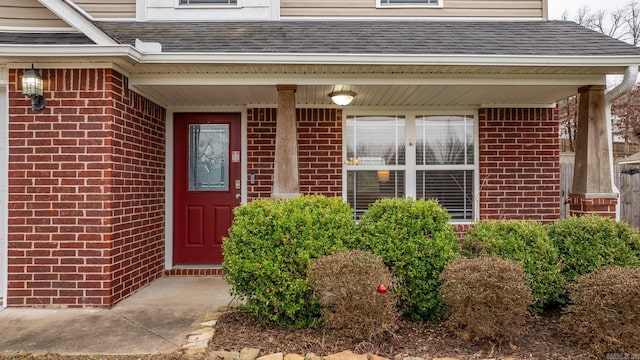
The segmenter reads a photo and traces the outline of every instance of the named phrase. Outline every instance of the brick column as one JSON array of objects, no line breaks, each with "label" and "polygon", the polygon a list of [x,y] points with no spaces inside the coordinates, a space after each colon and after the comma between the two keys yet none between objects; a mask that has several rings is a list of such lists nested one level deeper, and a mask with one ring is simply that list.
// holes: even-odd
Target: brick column
[{"label": "brick column", "polygon": [[38,112],[32,111],[30,100],[20,92],[19,81],[24,70],[10,69],[9,98],[9,141],[8,282],[7,305],[13,306],[56,307],[110,307],[162,274],[165,254],[165,112],[163,108],[129,89],[126,77],[110,69],[41,69],[46,85],[47,108]]},{"label": "brick column", "polygon": [[597,214],[603,216],[614,218],[616,217],[616,206],[618,201],[616,197],[610,198],[604,198],[600,197],[596,198],[579,197],[572,193],[573,197],[569,197],[570,213],[573,216],[580,216],[586,214]]},{"label": "brick column", "polygon": [[605,216],[615,217],[616,213],[617,195],[614,191],[611,175],[610,152],[607,125],[606,109],[605,86],[586,86],[579,89],[578,133],[577,131],[574,173],[572,191],[569,195],[570,215],[577,216],[585,214],[599,214]]},{"label": "brick column", "polygon": [[296,85],[278,85],[278,104],[276,124],[276,132],[273,187],[271,196],[274,198],[290,198],[299,196],[298,151],[295,99]]}]

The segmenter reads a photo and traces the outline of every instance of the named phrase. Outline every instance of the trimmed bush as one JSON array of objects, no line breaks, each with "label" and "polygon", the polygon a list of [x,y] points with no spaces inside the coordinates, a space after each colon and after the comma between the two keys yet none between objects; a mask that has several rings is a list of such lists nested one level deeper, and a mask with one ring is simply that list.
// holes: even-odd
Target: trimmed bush
[{"label": "trimmed bush", "polygon": [[433,200],[385,199],[376,201],[363,216],[360,222],[362,237],[360,248],[378,255],[392,270],[397,279],[397,291],[400,309],[411,318],[437,321],[443,314],[442,306],[438,294],[440,286],[439,274],[449,262],[459,255],[458,242],[453,228],[448,222],[450,218],[449,214]]},{"label": "trimmed bush", "polygon": [[480,257],[469,259],[463,258],[455,260],[447,266],[441,275],[443,282],[441,293],[443,299],[450,309],[450,315],[446,324],[466,335],[462,338],[480,341],[491,340],[499,342],[512,341],[525,332],[528,315],[527,307],[531,304],[531,291],[525,280],[523,265],[517,262],[496,257]]},{"label": "trimmed bush", "polygon": [[562,272],[567,281],[572,281],[576,276],[589,273],[600,267],[611,265],[622,266],[630,266],[640,265],[640,237],[637,232],[630,228],[627,223],[619,222],[607,217],[586,215],[579,217],[573,217],[561,220],[549,226],[548,231],[550,237],[559,251],[564,264]]},{"label": "trimmed bush", "polygon": [[569,286],[570,305],[566,308],[560,322],[562,328],[568,332],[574,342],[589,348],[598,356],[602,357],[606,352],[627,353],[640,353],[640,287],[640,267],[608,267],[599,269],[590,274],[579,276],[575,279],[575,283]]},{"label": "trimmed bush", "polygon": [[474,256],[491,254],[523,264],[528,283],[531,287],[533,300],[532,309],[540,312],[544,306],[558,302],[564,287],[564,279],[560,273],[561,271],[559,253],[542,225],[534,221],[485,221],[478,223],[468,231],[463,247],[465,254]]},{"label": "trimmed bush", "polygon": [[318,326],[320,307],[313,297],[307,278],[308,268],[314,259],[343,250],[357,238],[357,230],[350,207],[339,198],[328,198],[321,196],[307,196],[288,200],[257,200],[236,208],[234,212],[235,217],[228,237],[224,243],[224,266],[225,278],[232,287],[232,294],[244,300],[246,309],[263,323],[268,323],[288,327]]},{"label": "trimmed bush", "polygon": [[[367,252],[358,250],[352,250],[328,255],[314,261],[309,272],[309,280],[315,296],[322,308],[323,320],[323,325],[329,328],[339,329],[352,338],[364,340],[371,340],[374,335],[387,331],[391,331],[395,328],[399,313],[396,309],[396,301],[394,291],[394,281],[390,271],[379,257]],[[377,288],[379,284],[384,284],[388,290],[386,294],[380,296],[380,305],[377,300]]]}]

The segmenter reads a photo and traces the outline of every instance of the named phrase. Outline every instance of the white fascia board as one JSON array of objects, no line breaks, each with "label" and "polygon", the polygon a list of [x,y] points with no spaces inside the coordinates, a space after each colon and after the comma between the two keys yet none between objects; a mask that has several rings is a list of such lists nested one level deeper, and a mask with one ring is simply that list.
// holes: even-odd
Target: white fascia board
[{"label": "white fascia board", "polygon": [[97,44],[100,45],[113,45],[118,43],[107,35],[93,24],[92,22],[63,0],[37,0],[43,5],[71,26],[84,34]]},{"label": "white fascia board", "polygon": [[129,80],[133,84],[139,86],[168,85],[261,85],[268,86],[286,83],[294,83],[301,86],[312,85],[356,84],[361,85],[456,85],[517,85],[546,86],[550,85],[563,86],[606,84],[606,79],[604,75],[598,75],[518,74],[468,74],[464,75],[454,74],[350,74],[339,75],[333,74],[204,74],[136,74]]},{"label": "white fascia board", "polygon": [[395,54],[317,54],[307,53],[303,54],[259,53],[164,53],[160,54],[145,54],[140,63],[156,64],[160,63],[221,64],[307,64],[360,65],[434,65],[465,66],[528,66],[537,67],[572,66],[602,66],[625,67],[640,64],[640,55],[626,56],[541,56],[519,55],[449,55]]},{"label": "white fascia board", "polygon": [[138,61],[142,59],[142,53],[137,50],[133,47],[129,45],[122,45],[118,44],[114,45],[24,45],[16,44],[6,45],[2,44],[0,47],[0,58],[5,57],[87,57],[120,56],[128,57],[134,60]]},{"label": "white fascia board", "polygon": [[424,55],[402,54],[317,54],[307,53],[303,54],[261,53],[163,53],[146,54],[139,51],[132,46],[118,44],[104,45],[17,45],[0,45],[0,57],[38,56],[46,57],[111,56],[126,56],[141,64],[246,64],[331,65],[418,65],[469,66],[571,67],[618,67],[621,73],[629,66],[637,66],[640,62],[640,56],[536,56],[506,55]]}]

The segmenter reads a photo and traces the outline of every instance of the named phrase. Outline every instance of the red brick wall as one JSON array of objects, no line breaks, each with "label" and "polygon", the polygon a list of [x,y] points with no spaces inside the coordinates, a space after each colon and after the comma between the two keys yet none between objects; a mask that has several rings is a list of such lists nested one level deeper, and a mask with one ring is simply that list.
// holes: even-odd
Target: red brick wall
[{"label": "red brick wall", "polygon": [[568,199],[570,207],[570,216],[578,216],[594,214],[615,219],[616,217],[616,209],[618,202],[618,198],[588,198],[576,196]]},{"label": "red brick wall", "polygon": [[[160,209],[164,200],[164,110],[128,90],[123,76],[109,69],[84,69],[80,70],[43,70],[47,107],[41,112],[32,112],[28,99],[20,93],[18,85],[22,70],[10,70],[9,105],[9,201],[8,306],[108,307],[162,272],[163,234],[163,213]],[[126,291],[118,288],[120,284],[130,288]]]},{"label": "red brick wall", "polygon": [[[480,219],[532,219],[546,222],[558,219],[560,212],[560,189],[558,120],[557,109],[483,109],[479,109]],[[319,193],[331,196],[342,196],[341,182],[342,152],[342,114],[340,110],[318,109],[298,109],[298,127],[301,193]],[[249,185],[249,199],[269,197],[271,192],[275,143],[276,109],[250,109],[248,113],[248,171],[255,173],[256,185]],[[457,226],[459,236],[463,236],[469,226]]]},{"label": "red brick wall", "polygon": [[556,109],[501,109],[488,108],[479,110],[480,200],[480,219],[528,219],[546,222],[557,220],[560,214],[560,182],[558,122]]},{"label": "red brick wall", "polygon": [[[320,194],[328,196],[342,196],[342,111],[335,109],[297,109],[297,119],[300,180],[300,193],[305,194]],[[276,118],[277,109],[249,109],[248,114],[247,138],[248,142],[248,174],[255,173],[256,185],[248,185],[248,199],[267,198],[271,195],[275,146]]]},{"label": "red brick wall", "polygon": [[111,140],[111,194],[112,224],[111,273],[111,305],[117,302],[161,275],[164,269],[165,246],[164,239],[165,199],[165,110],[157,105],[128,89],[127,78],[115,72],[107,85],[110,89],[113,105],[111,109],[113,136]]}]

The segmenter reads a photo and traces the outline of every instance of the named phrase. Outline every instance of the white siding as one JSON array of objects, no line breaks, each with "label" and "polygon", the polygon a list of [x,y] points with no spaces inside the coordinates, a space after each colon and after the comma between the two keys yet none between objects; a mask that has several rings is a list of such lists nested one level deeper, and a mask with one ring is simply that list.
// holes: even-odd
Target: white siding
[{"label": "white siding", "polygon": [[[283,19],[290,18],[348,18],[365,17],[369,18],[384,17],[400,18],[423,17],[448,18],[546,18],[547,8],[547,0],[444,0],[443,8],[376,8],[376,0],[327,0],[323,1],[301,0],[238,0],[238,6],[178,6],[178,0],[113,0],[107,3],[100,0],[74,0],[75,4],[95,19],[118,19],[198,21],[218,20],[222,21],[237,20],[268,20],[277,19],[280,15]],[[69,27],[36,0],[0,0],[0,27]]]},{"label": "white siding", "polygon": [[[36,0],[0,0],[0,26],[5,27],[69,27],[64,21],[60,20],[57,16]],[[105,2],[100,0],[76,0],[74,3],[92,17],[98,19],[135,19],[136,13],[136,0],[113,0],[109,2]]]},{"label": "white siding", "polygon": [[65,22],[61,20],[54,14],[42,5],[36,0],[0,0],[0,27],[47,27],[58,28],[62,27],[66,28],[70,27]]},{"label": "white siding", "polygon": [[546,0],[444,0],[443,8],[376,8],[376,0],[328,0],[322,1],[300,0],[281,0],[281,16],[283,18],[291,17],[408,17],[481,18],[545,18]]},{"label": "white siding", "polygon": [[135,19],[136,15],[136,0],[111,0],[107,2],[103,0],[75,0],[73,2],[93,17],[97,19]]}]

